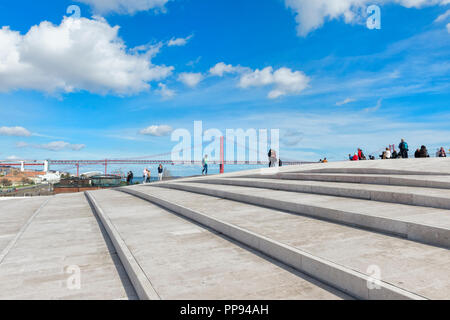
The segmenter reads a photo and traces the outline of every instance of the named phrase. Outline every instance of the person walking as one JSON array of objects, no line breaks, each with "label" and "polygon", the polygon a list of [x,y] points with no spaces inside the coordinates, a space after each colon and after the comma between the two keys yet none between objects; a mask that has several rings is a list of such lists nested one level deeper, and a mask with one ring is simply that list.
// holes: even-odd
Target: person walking
[{"label": "person walking", "polygon": [[147,183],[148,172],[146,167],[143,171],[143,184]]},{"label": "person walking", "polygon": [[150,183],[151,181],[151,172],[148,168],[147,170],[147,183]]},{"label": "person walking", "polygon": [[208,175],[208,155],[205,155],[202,161],[203,170],[202,171],[202,175]]},{"label": "person walking", "polygon": [[158,168],[158,177],[159,181],[162,181],[163,179],[163,167],[161,163]]},{"label": "person walking", "polygon": [[268,154],[269,162],[269,167],[276,167],[277,163],[277,156],[275,150],[271,149],[270,149]]},{"label": "person walking", "polygon": [[403,138],[401,141],[399,145],[400,153],[401,158],[405,158],[404,159],[408,158],[408,152],[409,150],[408,145]]},{"label": "person walking", "polygon": [[132,183],[133,175],[131,171],[129,171],[127,175],[127,179],[126,182],[127,180],[127,185],[131,185]]}]

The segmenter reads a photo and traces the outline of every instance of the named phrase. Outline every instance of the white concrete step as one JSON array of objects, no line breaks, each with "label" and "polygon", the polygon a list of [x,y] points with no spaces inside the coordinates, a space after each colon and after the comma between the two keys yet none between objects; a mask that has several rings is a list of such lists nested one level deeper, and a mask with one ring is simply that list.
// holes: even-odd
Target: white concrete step
[{"label": "white concrete step", "polygon": [[450,248],[450,214],[448,210],[389,203],[323,195],[307,194],[248,187],[218,185],[181,182],[170,182],[159,186],[175,189],[194,192],[242,202],[291,212],[312,217],[331,221],[337,223],[346,224],[394,235],[429,244]]},{"label": "white concrete step", "polygon": [[[136,294],[111,243],[105,232],[98,222],[83,194],[68,194],[41,199],[35,198],[36,204],[44,200],[49,200],[40,209],[21,234],[2,260],[0,264],[0,300],[6,299],[11,300],[22,299],[26,300],[47,299],[57,300],[85,299],[102,300],[125,299],[137,299]],[[25,208],[25,202],[16,202],[17,208]],[[10,212],[14,215],[18,212]]]},{"label": "white concrete step", "polygon": [[398,186],[385,186],[366,184],[343,183],[333,182],[307,181],[284,180],[268,179],[240,178],[211,178],[198,180],[197,182],[202,183],[242,186],[286,191],[307,193],[336,196],[393,203],[397,203],[416,206],[428,207],[444,209],[450,209],[450,190],[446,189],[412,187]]},{"label": "white concrete step", "polygon": [[[427,170],[419,170],[397,169],[371,168],[365,167],[333,167],[329,168],[323,167],[325,168],[311,169],[307,169],[298,172],[305,173],[335,173],[358,174],[371,174],[394,175],[422,175],[426,176],[431,175],[435,175],[450,176],[450,172],[435,171]],[[390,160],[391,164],[395,162],[395,160]]]},{"label": "white concrete step", "polygon": [[245,175],[245,177],[250,178],[275,179],[290,180],[318,181],[352,183],[357,183],[383,185],[404,186],[432,188],[450,189],[450,176],[436,175],[406,175],[408,176],[394,175],[368,174],[342,174],[330,173],[326,174],[322,173],[277,173],[279,174],[263,175],[259,174]]},{"label": "white concrete step", "polygon": [[49,197],[36,197],[38,198],[17,199],[5,200],[0,203],[0,263],[10,249],[15,243],[20,234],[40,208],[48,201]]},{"label": "white concrete step", "polygon": [[[446,299],[450,294],[449,270],[450,254],[448,250],[368,231],[292,214],[286,212],[200,194],[170,189],[142,186],[121,189],[126,192],[169,209],[220,232],[316,278],[360,298],[368,299],[393,298],[414,298]],[[379,270],[382,289],[369,289],[366,283],[374,270]]]},{"label": "white concrete step", "polygon": [[147,281],[160,299],[186,299],[190,300],[207,299],[351,299],[348,295],[341,292],[270,258],[254,251],[194,222],[181,217],[174,213],[148,202],[127,194],[110,190],[102,190],[89,193],[96,208],[115,231],[113,236],[131,253],[126,259],[133,259],[141,274],[139,281]]}]

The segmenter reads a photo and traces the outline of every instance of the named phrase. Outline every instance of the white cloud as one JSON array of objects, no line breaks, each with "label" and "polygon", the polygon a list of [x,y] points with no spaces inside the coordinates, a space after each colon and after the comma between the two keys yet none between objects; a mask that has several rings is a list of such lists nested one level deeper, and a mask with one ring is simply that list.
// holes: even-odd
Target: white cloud
[{"label": "white cloud", "polygon": [[447,27],[447,30],[449,34],[450,32],[450,23],[448,23],[446,27]]},{"label": "white cloud", "polygon": [[16,144],[16,147],[21,148],[27,148],[29,147],[38,149],[42,149],[52,151],[60,151],[65,149],[69,149],[73,151],[79,151],[85,148],[85,144],[71,144],[67,142],[63,141],[56,141],[45,144],[29,144],[25,142],[20,142]]},{"label": "white cloud", "polygon": [[438,18],[436,18],[435,22],[440,22],[445,21],[449,16],[450,18],[450,10],[447,10],[446,12],[438,16]]},{"label": "white cloud", "polygon": [[139,47],[134,50],[129,50],[118,35],[119,26],[112,27],[104,19],[98,18],[92,20],[84,18],[79,19],[65,18],[58,27],[46,21],[32,27],[24,36],[8,27],[0,28],[0,91],[8,91],[18,89],[32,89],[51,93],[58,92],[72,92],[80,90],[103,94],[111,92],[121,95],[133,94],[150,88],[148,82],[165,78],[171,74],[173,67],[157,66],[151,63],[150,58],[159,51],[159,46]]},{"label": "white cloud", "polygon": [[364,112],[374,112],[378,111],[381,108],[382,104],[382,100],[384,100],[380,98],[377,102],[377,104],[373,107],[371,107],[363,109]]},{"label": "white cloud", "polygon": [[192,66],[191,67],[199,63],[202,58],[200,55],[197,59],[189,61],[186,65],[188,66]]},{"label": "white cloud", "polygon": [[8,157],[5,159],[10,160],[16,160],[20,159],[20,158],[14,155]]},{"label": "white cloud", "polygon": [[203,79],[204,78],[202,74],[200,73],[185,73],[187,72],[179,74],[178,80],[188,86],[192,88],[196,87]]},{"label": "white cloud", "polygon": [[175,91],[168,88],[167,85],[163,84],[164,83],[160,83],[158,84],[159,90],[156,91],[164,98],[167,99],[169,99],[175,96]]},{"label": "white cloud", "polygon": [[31,133],[26,129],[22,127],[0,127],[0,136],[11,136],[26,137],[31,136]]},{"label": "white cloud", "polygon": [[257,69],[254,71],[243,74],[240,80],[239,86],[243,88],[254,86],[260,86],[273,85],[275,86],[273,90],[269,92],[268,97],[272,99],[278,98],[278,97],[291,94],[299,94],[309,85],[310,78],[300,71],[292,71],[291,69],[283,67],[275,71],[274,72],[272,67],[267,67],[262,70]]},{"label": "white cloud", "polygon": [[299,146],[302,141],[304,137],[304,133],[296,129],[292,129],[291,128],[287,129],[283,136],[281,140],[284,146],[293,147]]},{"label": "white cloud", "polygon": [[168,136],[173,130],[171,126],[165,125],[153,125],[139,131],[140,134],[145,135],[158,136],[156,137]]},{"label": "white cloud", "polygon": [[112,12],[120,13],[125,14],[133,14],[140,11],[146,11],[154,9],[164,12],[165,10],[165,4],[170,0],[76,0],[79,2],[87,4],[93,7],[94,11],[97,13],[104,14]]},{"label": "white cloud", "polygon": [[354,23],[360,21],[365,15],[365,10],[367,6],[374,4],[380,4],[395,3],[408,8],[414,7],[419,8],[424,6],[450,4],[449,0],[367,0],[285,0],[286,6],[295,12],[298,25],[297,31],[300,36],[305,36],[312,31],[319,28],[324,24],[326,20],[331,20],[343,18],[346,23]]},{"label": "white cloud", "polygon": [[185,38],[173,38],[169,41],[167,45],[170,47],[173,46],[185,46],[188,42],[193,36],[194,35],[191,35]]},{"label": "white cloud", "polygon": [[243,68],[238,66],[237,67],[233,66],[230,64],[226,64],[223,62],[219,62],[213,67],[209,70],[209,73],[214,76],[217,76],[222,77],[224,74],[229,73],[238,73],[243,71],[247,68]]},{"label": "white cloud", "polygon": [[336,106],[340,106],[353,102],[357,101],[356,100],[352,98],[346,98],[345,100],[337,102],[336,105]]}]

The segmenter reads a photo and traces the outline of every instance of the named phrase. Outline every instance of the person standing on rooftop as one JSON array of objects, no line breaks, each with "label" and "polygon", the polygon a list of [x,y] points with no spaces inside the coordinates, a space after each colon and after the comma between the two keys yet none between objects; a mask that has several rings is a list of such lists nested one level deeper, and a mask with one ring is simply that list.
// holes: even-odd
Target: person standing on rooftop
[{"label": "person standing on rooftop", "polygon": [[150,183],[151,181],[151,171],[149,169],[145,169],[147,170],[147,183]]},{"label": "person standing on rooftop", "polygon": [[275,150],[271,149],[270,149],[268,154],[269,162],[269,167],[276,167],[277,165],[277,156]]},{"label": "person standing on rooftop", "polygon": [[408,158],[408,152],[409,150],[408,145],[403,138],[401,141],[399,145],[400,153],[401,157],[404,158]]},{"label": "person standing on rooftop", "polygon": [[143,171],[143,183],[144,185],[147,181],[147,179],[148,173],[147,169],[146,167]]},{"label": "person standing on rooftop", "polygon": [[163,167],[161,163],[158,168],[158,175],[159,181],[162,181],[163,179]]},{"label": "person standing on rooftop", "polygon": [[208,175],[208,155],[205,155],[202,161],[203,170],[202,171],[202,175]]}]

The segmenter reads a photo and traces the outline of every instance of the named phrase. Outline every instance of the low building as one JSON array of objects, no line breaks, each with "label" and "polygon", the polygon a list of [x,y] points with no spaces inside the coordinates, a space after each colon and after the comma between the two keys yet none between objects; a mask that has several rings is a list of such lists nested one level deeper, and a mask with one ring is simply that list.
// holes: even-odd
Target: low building
[{"label": "low building", "polygon": [[87,177],[83,175],[82,177],[73,177],[59,180],[61,181],[54,185],[54,190],[55,194],[66,193],[71,193],[82,192],[92,190],[104,189],[108,188],[119,187],[121,183],[122,178],[114,175],[98,175]]}]

